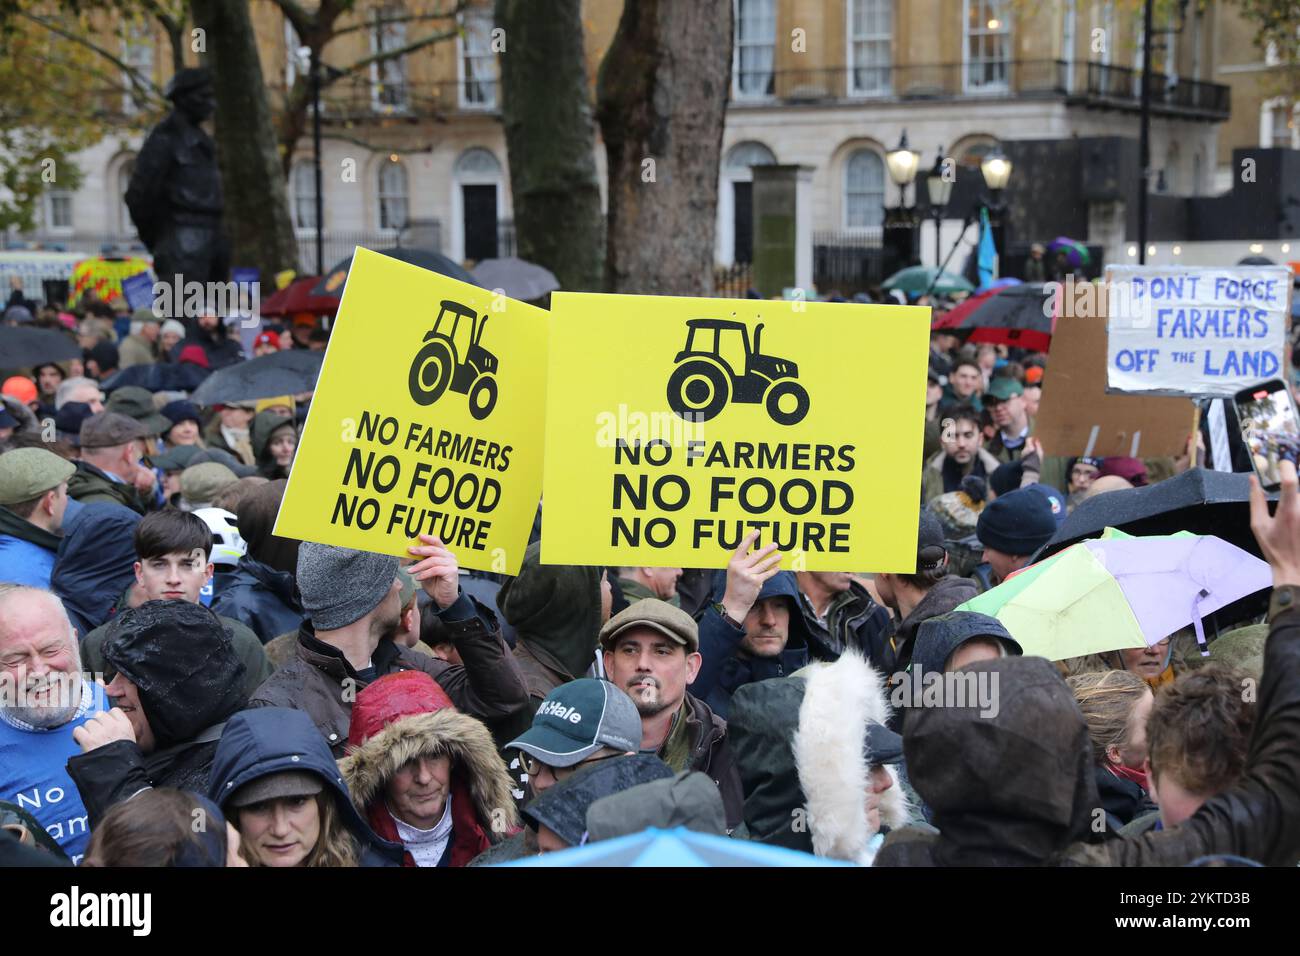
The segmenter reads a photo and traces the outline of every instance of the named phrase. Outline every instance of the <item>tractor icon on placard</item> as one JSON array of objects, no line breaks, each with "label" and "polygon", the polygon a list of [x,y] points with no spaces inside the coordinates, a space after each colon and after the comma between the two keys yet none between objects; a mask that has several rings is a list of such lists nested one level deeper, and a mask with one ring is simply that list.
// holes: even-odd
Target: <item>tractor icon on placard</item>
[{"label": "tractor icon on placard", "polygon": [[[685,346],[674,358],[674,369],[667,384],[667,400],[670,408],[683,419],[705,422],[718,415],[728,403],[763,404],[770,418],[779,425],[795,425],[807,415],[810,403],[806,389],[796,381],[799,372],[795,363],[775,356],[762,354],[760,342],[764,326],[760,324],[754,329],[752,347],[747,326],[739,321],[700,318],[688,320]],[[736,359],[736,368],[728,358]]]},{"label": "tractor icon on placard", "polygon": [[416,353],[409,372],[408,388],[413,401],[422,406],[433,405],[449,388],[454,392],[467,395],[470,414],[477,420],[485,419],[495,407],[498,395],[496,376],[498,365],[498,358],[480,344],[487,321],[486,314],[480,317],[476,310],[452,300],[443,300],[433,328],[425,334],[423,347]]}]

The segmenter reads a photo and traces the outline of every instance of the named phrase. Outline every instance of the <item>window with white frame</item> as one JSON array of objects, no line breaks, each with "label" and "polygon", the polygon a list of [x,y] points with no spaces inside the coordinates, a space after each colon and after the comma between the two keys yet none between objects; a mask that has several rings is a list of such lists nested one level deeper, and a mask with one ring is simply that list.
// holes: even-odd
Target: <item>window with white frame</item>
[{"label": "window with white frame", "polygon": [[890,92],[891,82],[893,16],[893,0],[848,0],[848,36],[850,64],[849,93],[859,95],[883,94]]},{"label": "window with white frame", "polygon": [[378,181],[379,228],[383,230],[398,230],[406,224],[408,209],[408,192],[407,173],[403,163],[389,160],[382,163],[379,168]]},{"label": "window with white frame", "polygon": [[131,158],[121,163],[118,167],[116,181],[117,211],[117,230],[120,235],[127,236],[132,236],[136,234],[136,230],[125,201],[125,195],[135,168],[135,159]]},{"label": "window with white frame", "polygon": [[45,196],[45,220],[47,228],[53,231],[72,231],[74,225],[73,220],[73,191],[63,188],[53,188],[46,191]]},{"label": "window with white frame", "polygon": [[1094,45],[1090,43],[1090,50],[1098,56],[1098,61],[1103,65],[1110,65],[1112,49],[1116,39],[1116,30],[1114,0],[1104,0],[1100,9],[1100,20],[1097,26],[1101,31],[1100,42],[1100,50],[1096,51]]},{"label": "window with white frame", "polygon": [[878,153],[870,149],[863,148],[853,152],[846,161],[844,179],[844,224],[847,229],[866,229],[881,226],[883,222],[885,190],[885,172],[883,159]]},{"label": "window with white frame", "polygon": [[316,204],[315,171],[313,163],[306,160],[299,160],[294,163],[291,172],[291,181],[293,197],[292,209],[294,226],[299,229],[314,229],[316,225]]},{"label": "window with white frame", "polygon": [[776,23],[775,0],[736,0],[735,23],[734,94],[740,98],[761,98],[771,96],[774,91],[773,73]]},{"label": "window with white frame", "polygon": [[1010,6],[1007,0],[965,0],[964,33],[964,91],[969,92],[999,92],[1008,90],[1011,45]]},{"label": "window with white frame", "polygon": [[[408,105],[408,94],[405,56],[399,56],[381,60],[371,64],[372,104],[375,109],[386,112],[404,112]],[[399,4],[376,9],[372,13],[372,22],[370,34],[372,54],[400,49],[407,44],[406,22],[402,22],[407,15]]]},{"label": "window with white frame", "polygon": [[124,114],[129,116],[138,113],[143,105],[137,99],[137,88],[147,86],[151,79],[153,71],[154,41],[153,34],[147,23],[130,23],[123,27],[122,62],[129,70],[129,74],[125,71],[122,79],[125,90],[122,107]]},{"label": "window with white frame", "polygon": [[494,109],[497,104],[497,83],[495,55],[491,47],[491,36],[493,25],[491,10],[483,8],[475,8],[463,13],[461,20],[463,32],[459,39],[460,54],[459,59],[460,80],[459,87],[459,104],[462,109]]}]

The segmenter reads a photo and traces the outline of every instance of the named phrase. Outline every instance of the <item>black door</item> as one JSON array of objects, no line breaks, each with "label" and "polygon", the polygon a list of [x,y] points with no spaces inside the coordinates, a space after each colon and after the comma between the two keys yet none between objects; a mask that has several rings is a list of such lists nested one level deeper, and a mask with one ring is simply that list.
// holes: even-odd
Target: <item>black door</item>
[{"label": "black door", "polygon": [[753,227],[752,182],[734,182],[733,190],[734,262],[739,263],[751,263],[753,258]]},{"label": "black door", "polygon": [[462,185],[463,206],[464,259],[477,261],[497,257],[497,189],[495,185]]}]

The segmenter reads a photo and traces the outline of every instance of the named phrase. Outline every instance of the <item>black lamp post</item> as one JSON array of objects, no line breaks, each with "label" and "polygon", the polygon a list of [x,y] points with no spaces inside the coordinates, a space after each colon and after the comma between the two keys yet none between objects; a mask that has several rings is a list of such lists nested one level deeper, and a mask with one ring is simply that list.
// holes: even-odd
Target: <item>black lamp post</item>
[{"label": "black lamp post", "polygon": [[891,179],[899,188],[899,203],[897,207],[886,207],[883,223],[888,246],[893,249],[901,267],[909,266],[916,257],[917,220],[915,206],[906,206],[907,187],[915,182],[921,156],[909,148],[905,129],[898,146],[886,153],[886,165]]},{"label": "black lamp post", "polygon": [[1002,152],[1000,147],[995,147],[984,158],[981,163],[981,172],[990,197],[987,205],[991,215],[990,225],[992,230],[995,249],[1000,258],[1004,251],[1003,216],[1005,206],[1001,198],[1013,170],[1013,164]]},{"label": "black lamp post", "polygon": [[943,149],[940,147],[936,160],[925,181],[931,214],[934,221],[936,255],[935,260],[936,270],[939,266],[942,255],[941,249],[940,228],[944,212],[950,200],[953,183],[945,174]]}]

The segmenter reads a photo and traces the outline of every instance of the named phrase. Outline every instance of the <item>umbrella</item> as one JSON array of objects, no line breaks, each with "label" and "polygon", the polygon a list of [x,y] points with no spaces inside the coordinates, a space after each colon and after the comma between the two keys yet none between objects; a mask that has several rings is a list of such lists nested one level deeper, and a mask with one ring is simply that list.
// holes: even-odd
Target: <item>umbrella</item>
[{"label": "umbrella", "polygon": [[502,289],[507,296],[522,301],[532,301],[560,288],[560,284],[552,272],[541,266],[515,257],[482,260],[473,271],[473,276],[478,283],[489,289]]},{"label": "umbrella", "polygon": [[981,292],[988,290],[996,290],[1007,287],[1022,284],[1022,280],[1014,277],[1003,277],[994,279],[984,286],[977,290]]},{"label": "umbrella", "polygon": [[852,866],[843,861],[819,857],[782,847],[694,832],[682,827],[669,830],[650,828],[642,832],[563,851],[531,857],[501,865],[518,867],[619,866],[650,867],[777,867]]},{"label": "umbrella", "polygon": [[283,289],[277,291],[261,305],[260,315],[267,318],[277,318],[290,316],[299,313],[311,313],[317,315],[334,315],[337,311],[340,299],[338,294],[315,294],[313,290],[319,281],[319,277],[310,276],[297,279]]},{"label": "umbrella", "polygon": [[0,326],[0,362],[4,368],[19,368],[47,362],[53,362],[82,357],[82,349],[75,339],[55,330],[17,326]]},{"label": "umbrella", "polygon": [[1249,476],[1196,468],[1149,486],[1108,492],[1088,499],[1079,504],[1040,553],[1040,557],[1048,556],[1084,539],[1098,536],[1108,525],[1133,534],[1148,535],[1168,534],[1181,530],[1204,535],[1215,535],[1255,555],[1260,553],[1249,527]]},{"label": "umbrella", "polygon": [[[461,266],[442,254],[428,250],[404,248],[373,251],[476,286],[481,284]],[[334,266],[311,290],[312,295],[341,297],[344,284],[353,258],[349,255]]]},{"label": "umbrella", "polygon": [[929,291],[933,294],[951,294],[959,292],[971,293],[975,291],[975,287],[963,277],[947,272],[942,273],[932,289],[930,284],[935,280],[936,270],[931,267],[912,266],[899,271],[887,278],[881,287],[888,292],[896,288],[912,297],[917,297]]},{"label": "umbrella", "polygon": [[1237,266],[1273,266],[1277,264],[1274,261],[1266,257],[1257,255],[1251,255],[1243,258],[1236,263]]},{"label": "umbrella", "polygon": [[1001,287],[991,287],[979,290],[951,308],[945,313],[936,317],[932,322],[932,330],[945,330],[952,331],[960,328],[966,317],[978,310],[981,305],[999,292]]},{"label": "umbrella", "polygon": [[1194,625],[1203,645],[1202,618],[1236,601],[1271,587],[1272,575],[1267,563],[1216,537],[1185,534],[1142,537],[1110,534],[1102,539],[1083,542],[1022,571],[996,587],[959,606],[958,610],[981,612],[999,618],[1026,653],[1056,660],[1128,648],[1152,646],[1185,626]]},{"label": "umbrella", "polygon": [[1084,243],[1063,236],[1059,236],[1049,244],[1046,254],[1054,260],[1058,252],[1065,252],[1067,264],[1073,267],[1081,267],[1091,263],[1091,254]]},{"label": "umbrella", "polygon": [[187,362],[180,364],[146,364],[130,366],[117,372],[101,384],[102,390],[108,393],[125,386],[139,386],[153,392],[162,391],[193,391],[210,375],[210,371],[192,363]]},{"label": "umbrella", "polygon": [[287,350],[254,358],[213,372],[190,397],[194,403],[207,406],[247,401],[284,395],[294,395],[314,390],[324,356],[324,351]]},{"label": "umbrella", "polygon": [[972,332],[969,341],[1017,346],[1037,351],[1048,351],[1054,324],[1051,305],[1054,295],[1052,288],[1041,283],[1008,286],[971,297],[977,301],[972,305],[965,301],[941,318],[943,328],[951,330],[968,330]]}]

